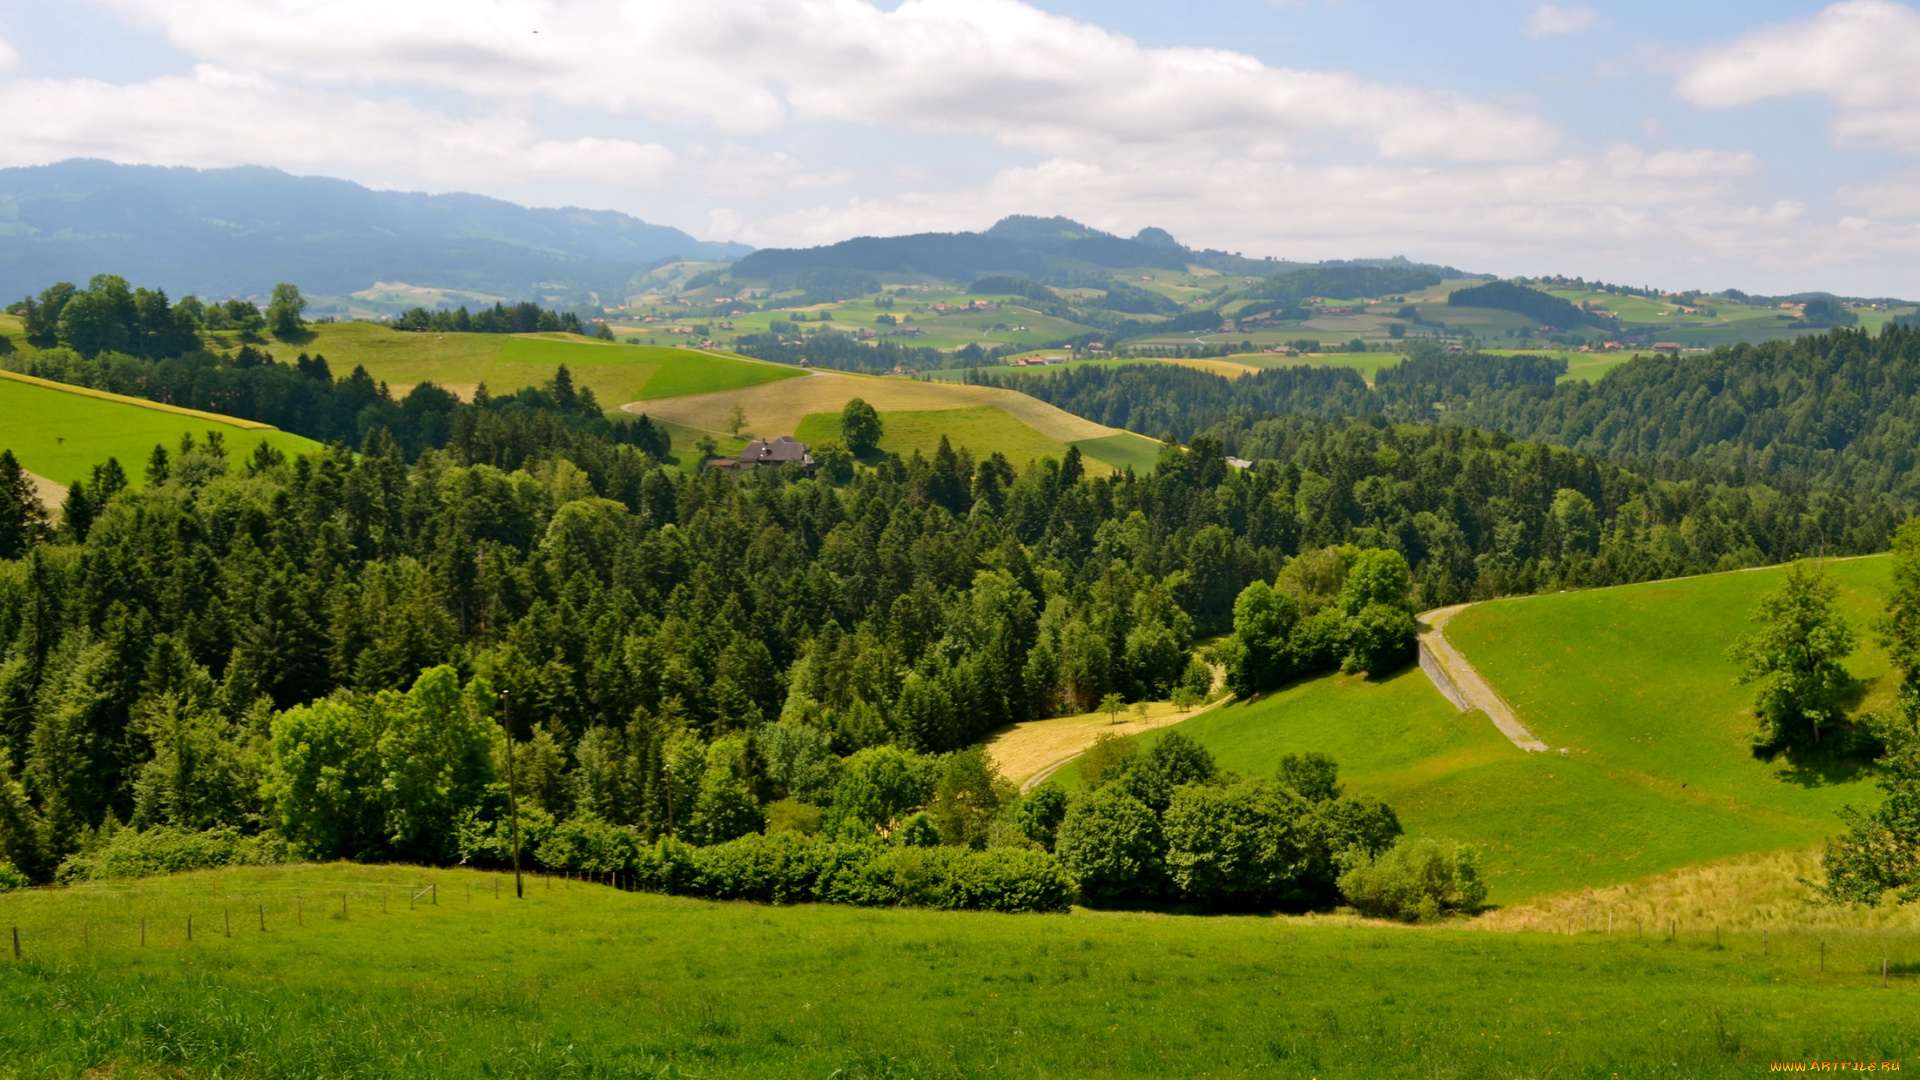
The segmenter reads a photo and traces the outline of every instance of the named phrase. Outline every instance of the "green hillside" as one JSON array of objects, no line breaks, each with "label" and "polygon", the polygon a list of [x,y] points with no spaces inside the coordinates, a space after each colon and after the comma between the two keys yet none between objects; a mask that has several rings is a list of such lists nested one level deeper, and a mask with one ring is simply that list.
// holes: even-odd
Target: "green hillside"
[{"label": "green hillside", "polygon": [[[0,920],[20,930],[24,960],[0,965],[0,1074],[23,1076],[845,1077],[1444,1076],[1750,1076],[1783,1057],[1891,1061],[1920,1055],[1912,1014],[1920,998],[1911,936],[1828,933],[1824,975],[1812,938],[1776,932],[1763,957],[1756,935],[1726,935],[1717,949],[1707,926],[1683,926],[1679,939],[1411,930],[1335,920],[1088,913],[1030,916],[692,902],[532,877],[525,900],[514,900],[512,879],[466,871],[336,865],[192,874],[113,885],[0,895]],[[1880,957],[1896,962],[1890,988],[1880,988]]]},{"label": "green hillside", "polygon": [[[363,365],[373,377],[401,389],[428,380],[467,396],[482,382],[493,392],[506,393],[551,380],[556,366],[567,365],[578,385],[589,387],[608,410],[633,401],[742,388],[803,375],[800,369],[670,347],[616,345],[571,335],[512,335],[465,333],[401,332],[368,322],[314,325],[312,339],[297,346],[297,350],[324,355],[337,376]],[[279,343],[271,347],[276,355],[294,352],[296,347]]]},{"label": "green hillside", "polygon": [[[1873,785],[1851,774],[1807,774],[1754,759],[1748,751],[1750,690],[1734,685],[1734,669],[1722,657],[1760,595],[1775,586],[1783,572],[1778,568],[1484,603],[1469,608],[1447,624],[1446,634],[1507,699],[1538,737],[1568,754],[1526,754],[1504,739],[1482,713],[1458,714],[1414,667],[1379,682],[1337,675],[1301,682],[1249,703],[1230,704],[1177,726],[1236,772],[1271,776],[1281,753],[1318,750],[1339,760],[1350,790],[1382,797],[1395,807],[1409,832],[1472,841],[1485,847],[1495,903],[1507,903],[1556,891],[1611,884],[1706,860],[1818,842],[1837,830],[1836,808],[1875,800]],[[1877,557],[1829,564],[1853,618],[1863,621],[1877,611],[1891,562]],[[1867,704],[1884,697],[1887,663],[1871,644],[1854,656],[1852,671],[1879,683]],[[1069,765],[1060,781],[1078,788],[1078,772]],[[1165,736],[1166,729],[1139,737],[1144,744]]]},{"label": "green hillside", "polygon": [[93,467],[111,457],[118,458],[133,485],[144,483],[143,468],[156,443],[174,449],[183,434],[191,434],[200,441],[209,429],[223,434],[231,460],[242,461],[264,440],[291,456],[320,448],[314,441],[283,431],[215,415],[160,408],[136,400],[56,388],[0,372],[0,449],[11,449],[25,469],[65,485],[85,477]]}]

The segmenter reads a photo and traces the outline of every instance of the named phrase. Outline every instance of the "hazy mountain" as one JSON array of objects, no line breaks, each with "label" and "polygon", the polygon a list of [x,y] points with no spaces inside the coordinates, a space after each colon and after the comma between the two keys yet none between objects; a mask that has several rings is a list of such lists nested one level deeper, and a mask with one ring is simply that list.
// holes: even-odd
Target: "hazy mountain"
[{"label": "hazy mountain", "polygon": [[13,298],[63,279],[83,284],[92,273],[109,272],[183,296],[263,295],[277,282],[292,281],[311,294],[340,296],[385,280],[520,298],[586,299],[591,292],[607,298],[623,296],[631,279],[666,257],[734,259],[753,250],[745,245],[699,241],[680,230],[607,210],[533,209],[482,196],[378,191],[345,180],[294,176],[279,170],[255,166],[207,170],[125,165],[79,158],[52,165],[0,170],[0,297]]},{"label": "hazy mountain", "polygon": [[1121,238],[1067,219],[1016,215],[1005,218],[984,232],[927,233],[885,238],[861,237],[822,247],[799,249],[763,249],[741,259],[732,269],[734,278],[772,278],[817,269],[924,274],[947,279],[965,279],[989,273],[1018,273],[1039,280],[1056,271],[1095,268],[1155,267],[1178,270],[1197,257],[1159,228],[1146,229],[1133,239]]}]

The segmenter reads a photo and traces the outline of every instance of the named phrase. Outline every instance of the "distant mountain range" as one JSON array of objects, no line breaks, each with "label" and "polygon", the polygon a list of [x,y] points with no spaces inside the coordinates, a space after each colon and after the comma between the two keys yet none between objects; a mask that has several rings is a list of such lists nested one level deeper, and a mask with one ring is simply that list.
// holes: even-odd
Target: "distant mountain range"
[{"label": "distant mountain range", "polygon": [[785,277],[813,270],[861,271],[871,273],[916,273],[938,278],[966,280],[984,274],[1015,273],[1037,280],[1060,280],[1078,270],[1133,268],[1181,269],[1205,255],[1257,266],[1270,273],[1274,265],[1215,252],[1196,253],[1181,245],[1164,230],[1148,227],[1129,239],[1097,230],[1066,218],[1013,215],[983,232],[927,233],[893,237],[861,237],[826,246],[802,249],[763,249],[741,259],[730,271],[736,280]]},{"label": "distant mountain range", "polygon": [[0,298],[13,299],[62,279],[82,284],[96,272],[118,273],[133,282],[206,297],[265,295],[276,282],[291,281],[313,295],[343,296],[384,281],[505,296],[575,302],[624,297],[632,281],[668,257],[733,260],[752,251],[747,245],[709,242],[617,212],[574,209],[533,209],[478,195],[377,191],[345,180],[298,176],[258,166],[217,169],[121,165],[99,160],[76,159],[46,166],[0,170]]}]

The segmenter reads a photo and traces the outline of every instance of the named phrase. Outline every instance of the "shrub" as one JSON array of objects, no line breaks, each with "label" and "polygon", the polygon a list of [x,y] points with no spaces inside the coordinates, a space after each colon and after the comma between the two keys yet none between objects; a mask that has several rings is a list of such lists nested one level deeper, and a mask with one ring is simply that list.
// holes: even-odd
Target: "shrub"
[{"label": "shrub", "polygon": [[1152,896],[1162,891],[1165,875],[1166,842],[1158,819],[1150,808],[1116,785],[1109,785],[1071,803],[1060,825],[1055,850],[1063,866],[1078,880],[1082,894],[1093,900],[1110,901],[1130,896]]},{"label": "shrub", "polygon": [[1417,627],[1413,614],[1404,607],[1373,602],[1367,604],[1346,621],[1345,635],[1348,652],[1341,665],[1343,672],[1354,673],[1383,674],[1401,666],[1413,655]]},{"label": "shrub", "polygon": [[1253,779],[1223,787],[1193,784],[1177,788],[1165,816],[1168,876],[1186,898],[1210,904],[1240,906],[1270,906],[1296,899],[1307,858],[1309,804],[1303,798],[1271,781]]},{"label": "shrub", "polygon": [[1066,791],[1057,783],[1048,780],[1028,794],[1017,804],[1014,813],[1015,823],[1021,834],[1030,841],[1041,844],[1049,851],[1053,850],[1058,830],[1066,812],[1069,801]]},{"label": "shrub", "polygon": [[26,875],[14,866],[11,862],[0,860],[0,892],[7,892],[26,887],[31,883]]},{"label": "shrub", "polygon": [[829,902],[869,906],[911,906],[1011,912],[1063,912],[1071,902],[1074,884],[1055,858],[1042,852],[1004,848],[975,851],[951,847],[890,847],[872,841],[838,842],[788,832],[767,836],[756,835],[698,849],[668,838],[638,852],[631,871],[641,889],[716,900],[745,900],[769,903]]},{"label": "shrub", "polygon": [[84,881],[147,876],[240,865],[267,865],[285,862],[289,856],[286,841],[275,834],[245,836],[232,827],[220,827],[199,833],[161,825],[144,831],[118,829],[100,845],[66,859],[57,871],[59,881]]},{"label": "shrub", "polygon": [[1445,911],[1475,911],[1485,899],[1487,888],[1479,874],[1477,849],[1430,839],[1402,839],[1391,849],[1373,859],[1356,850],[1339,879],[1339,889],[1351,905],[1367,915],[1413,921],[1437,918]]},{"label": "shrub", "polygon": [[623,871],[635,863],[638,851],[647,846],[637,828],[615,825],[594,817],[580,817],[566,821],[552,830],[551,835],[535,849],[535,857],[540,864],[557,869],[574,869],[600,872]]}]

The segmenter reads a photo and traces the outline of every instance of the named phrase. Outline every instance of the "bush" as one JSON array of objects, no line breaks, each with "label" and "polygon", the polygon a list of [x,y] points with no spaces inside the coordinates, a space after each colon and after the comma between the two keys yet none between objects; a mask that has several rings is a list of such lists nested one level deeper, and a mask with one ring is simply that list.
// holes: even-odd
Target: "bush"
[{"label": "bush", "polygon": [[1374,859],[1356,851],[1337,884],[1348,903],[1366,915],[1412,921],[1433,919],[1448,911],[1474,911],[1483,903],[1488,888],[1478,873],[1478,851],[1470,846],[1452,844],[1430,839],[1402,839],[1391,849]]},{"label": "bush", "polygon": [[30,884],[30,879],[10,862],[0,859],[0,892],[6,892],[26,887]]},{"label": "bush", "polygon": [[1310,803],[1272,781],[1253,779],[1223,787],[1194,784],[1178,788],[1166,813],[1167,867],[1172,881],[1187,898],[1215,905],[1270,906],[1296,900],[1307,859],[1305,819],[1311,815]]},{"label": "bush", "polygon": [[548,838],[536,848],[534,856],[541,865],[557,869],[570,869],[600,872],[623,871],[635,863],[638,852],[648,845],[634,827],[614,825],[591,816],[571,819],[555,827]]},{"label": "bush", "polygon": [[1165,875],[1166,840],[1154,811],[1116,785],[1107,785],[1087,796],[1072,801],[1059,827],[1055,850],[1063,866],[1078,880],[1082,894],[1093,900],[1111,901],[1130,896],[1153,896],[1162,891]]},{"label": "bush", "polygon": [[93,849],[69,857],[59,868],[57,876],[60,881],[83,881],[138,877],[243,865],[270,865],[288,861],[289,855],[285,840],[274,834],[246,837],[231,827],[220,827],[199,833],[161,825],[144,831],[119,829]]},{"label": "bush", "polygon": [[704,848],[693,848],[668,838],[638,852],[631,871],[641,889],[716,900],[746,900],[767,903],[831,902],[867,906],[910,906],[1012,912],[1054,912],[1067,910],[1073,895],[1073,881],[1050,854],[1022,849],[997,848],[975,851],[951,847],[888,847],[875,842],[835,842],[789,832],[766,836],[755,835]]}]

